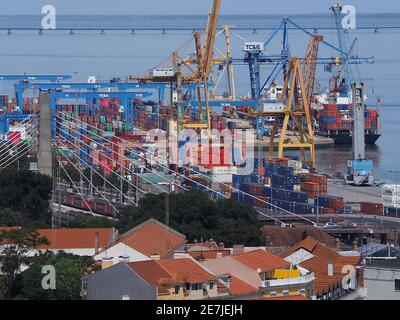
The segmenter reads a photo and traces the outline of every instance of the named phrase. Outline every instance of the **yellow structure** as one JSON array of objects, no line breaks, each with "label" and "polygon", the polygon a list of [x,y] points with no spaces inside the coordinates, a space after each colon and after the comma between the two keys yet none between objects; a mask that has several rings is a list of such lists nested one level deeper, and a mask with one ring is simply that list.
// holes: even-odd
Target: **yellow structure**
[{"label": "yellow structure", "polygon": [[275,269],[274,272],[273,278],[276,279],[281,279],[296,278],[301,276],[301,274],[299,270],[289,269]]},{"label": "yellow structure", "polygon": [[[278,146],[278,158],[282,158],[285,149],[300,149],[302,162],[316,168],[315,153],[314,134],[308,98],[306,94],[301,66],[300,62],[298,58],[292,58],[289,62],[287,72],[285,76],[282,92],[279,102],[285,105],[282,111],[260,112],[256,112],[251,115],[258,117],[270,117],[274,118],[274,124],[271,133],[269,148],[269,159],[274,158],[274,148]],[[288,130],[294,134],[289,139],[287,136]],[[273,140],[279,134],[278,144]],[[281,131],[279,133],[279,124],[282,123]],[[307,149],[309,153],[308,158],[306,154]]]}]

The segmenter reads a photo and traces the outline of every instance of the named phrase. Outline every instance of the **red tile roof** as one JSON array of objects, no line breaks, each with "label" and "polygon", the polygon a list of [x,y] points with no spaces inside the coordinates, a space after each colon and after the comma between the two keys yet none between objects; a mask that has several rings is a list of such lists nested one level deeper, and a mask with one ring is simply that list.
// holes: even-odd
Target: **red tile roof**
[{"label": "red tile roof", "polygon": [[231,280],[229,288],[229,294],[232,296],[237,296],[253,294],[259,293],[260,291],[259,289],[251,285],[235,276],[231,275]]},{"label": "red tile roof", "polygon": [[188,249],[188,251],[191,251],[191,249],[195,249],[193,250],[195,251],[199,250],[196,248],[203,248],[203,250],[212,250],[219,249],[218,244],[214,241],[204,241],[206,242],[191,243],[187,243],[186,246]]},{"label": "red tile roof", "polygon": [[264,250],[260,249],[235,256],[233,257],[238,261],[254,270],[261,269],[262,272],[266,272],[281,268],[289,267],[290,263],[277,256],[276,256]]},{"label": "red tile roof", "polygon": [[124,243],[130,247],[147,256],[156,255],[160,255],[160,258],[166,258],[170,256],[178,249],[184,245],[186,241],[184,235],[153,219],[152,218],[122,235],[119,241]]},{"label": "red tile roof", "polygon": [[189,251],[188,254],[192,257],[197,260],[204,260],[217,259],[220,253],[222,257],[229,256],[230,254],[230,250],[228,249],[219,249],[221,250],[202,251]]},{"label": "red tile roof", "polygon": [[41,245],[35,248],[38,249],[76,249],[95,248],[95,236],[97,232],[99,235],[99,249],[103,249],[112,243],[114,230],[113,228],[69,228],[67,229],[38,229],[37,231],[41,237],[45,237],[49,240],[49,245]]},{"label": "red tile roof", "polygon": [[[320,294],[329,291],[329,289],[339,284],[347,273],[342,273],[343,266],[350,265],[356,267],[360,262],[360,256],[344,256],[332,249],[327,247],[311,237],[308,237],[298,243],[284,254],[284,258],[301,249],[305,249],[315,256],[300,263],[300,266],[314,273],[316,278],[315,285],[315,293]],[[333,264],[333,275],[329,276],[328,273],[328,265]]]},{"label": "red tile roof", "polygon": [[158,262],[159,261],[150,260],[148,261],[144,261],[134,262],[128,263],[129,267],[130,267],[145,280],[145,281],[154,286],[158,286],[168,280],[166,279],[171,279],[171,275],[163,268],[162,268]]},{"label": "red tile roof", "polygon": [[216,276],[208,272],[198,264],[191,259],[183,258],[184,259],[168,260],[160,260],[159,263],[162,267],[176,279],[179,281],[194,283],[215,280]]},{"label": "red tile roof", "polygon": [[153,285],[157,286],[169,284],[171,285],[183,283],[199,283],[211,281],[217,279],[216,276],[208,272],[203,268],[191,259],[183,258],[184,259],[166,260],[161,260],[157,261],[153,260],[128,263],[128,266],[141,276],[145,281]]}]

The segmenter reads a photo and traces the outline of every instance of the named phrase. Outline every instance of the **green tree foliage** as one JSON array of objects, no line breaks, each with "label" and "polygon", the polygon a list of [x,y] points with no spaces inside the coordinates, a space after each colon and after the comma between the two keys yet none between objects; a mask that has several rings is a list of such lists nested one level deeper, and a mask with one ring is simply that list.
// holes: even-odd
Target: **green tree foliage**
[{"label": "green tree foliage", "polygon": [[38,233],[20,229],[22,230],[0,231],[0,241],[3,245],[3,248],[0,254],[1,276],[0,275],[3,290],[2,294],[5,299],[10,299],[12,295],[17,273],[20,270],[21,264],[28,262],[26,255],[27,252],[38,245],[48,243],[47,239],[43,237],[40,237]]},{"label": "green tree foliage", "polygon": [[111,228],[115,226],[115,222],[112,220],[105,217],[95,217],[93,218],[77,218],[70,222],[68,226],[68,227],[73,228]]},{"label": "green tree foliage", "polygon": [[[190,241],[211,238],[228,246],[235,244],[254,245],[261,245],[261,240],[260,224],[258,220],[256,212],[251,208],[238,203],[232,200],[219,200],[215,202],[210,199],[206,193],[193,191],[182,193],[169,195],[170,213],[170,226],[180,232],[186,235]],[[127,208],[121,212],[118,218],[117,227],[121,233],[126,231],[150,218],[154,218],[164,223],[166,214],[165,205],[165,194],[158,195],[148,194],[141,200],[138,208],[132,206]]]},{"label": "green tree foliage", "polygon": [[43,227],[50,225],[51,217],[49,210],[49,201],[52,189],[52,181],[50,177],[29,171],[17,171],[11,170],[2,171],[0,175],[0,225],[21,225],[25,226],[26,224]]},{"label": "green tree foliage", "polygon": [[[51,252],[44,252],[32,258],[30,266],[27,270],[22,273],[22,278],[21,282],[22,290],[22,297],[31,300],[76,300],[80,299],[81,281],[81,277],[87,271],[87,266],[92,264],[95,262],[90,258],[77,256],[75,255],[62,252],[55,254]],[[43,289],[41,283],[44,276],[42,273],[42,267],[47,265],[54,266],[56,273],[56,288],[47,290]]]}]

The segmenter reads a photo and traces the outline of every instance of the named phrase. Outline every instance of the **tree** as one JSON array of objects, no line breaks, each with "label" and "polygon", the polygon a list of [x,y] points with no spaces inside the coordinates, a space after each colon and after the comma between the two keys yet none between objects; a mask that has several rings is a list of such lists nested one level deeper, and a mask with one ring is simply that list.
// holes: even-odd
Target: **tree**
[{"label": "tree", "polygon": [[[170,226],[174,229],[186,235],[190,242],[196,239],[213,239],[219,242],[224,242],[225,245],[230,246],[234,244],[257,245],[261,245],[261,237],[260,224],[257,218],[257,214],[254,209],[238,203],[232,200],[219,200],[215,202],[208,197],[207,193],[194,191],[184,193],[170,194]],[[156,195],[154,194],[149,194],[141,199],[138,208],[132,206],[125,209],[120,213],[116,227],[122,233],[134,227],[150,218],[154,218],[162,222],[165,222],[165,194]]]},{"label": "tree", "polygon": [[27,230],[18,230],[4,231],[0,232],[0,243],[4,244],[0,256],[1,272],[3,295],[5,299],[10,299],[12,295],[12,292],[17,273],[20,269],[22,264],[27,262],[26,252],[39,245],[48,243],[47,239],[39,236],[38,232],[25,231]]},{"label": "tree", "polygon": [[50,225],[51,220],[51,216],[49,208],[49,202],[52,190],[52,181],[50,177],[29,171],[20,171],[6,170],[1,172],[0,177],[0,210],[9,210],[2,213],[3,217],[8,216],[10,211],[14,212],[20,215],[16,220],[27,224],[23,226],[30,226],[45,227]]},{"label": "tree", "polygon": [[69,225],[70,228],[111,228],[115,225],[114,221],[105,217],[95,217],[93,218],[77,218],[70,222]]},{"label": "tree", "polygon": [[[81,277],[86,271],[88,265],[91,265],[95,262],[90,258],[78,256],[62,252],[55,254],[52,252],[47,251],[36,256],[31,259],[30,268],[23,272],[21,281],[22,291],[22,296],[27,299],[32,300],[76,300],[80,299],[81,283]],[[42,267],[49,265],[54,266],[56,273],[56,288],[44,290],[41,283],[43,278]]]}]

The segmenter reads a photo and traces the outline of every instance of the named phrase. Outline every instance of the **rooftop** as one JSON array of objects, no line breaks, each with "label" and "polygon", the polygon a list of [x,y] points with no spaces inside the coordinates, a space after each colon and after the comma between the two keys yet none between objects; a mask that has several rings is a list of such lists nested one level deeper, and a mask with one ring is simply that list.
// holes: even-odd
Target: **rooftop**
[{"label": "rooftop", "polygon": [[203,268],[191,259],[187,258],[182,259],[168,260],[159,260],[157,261],[153,260],[128,263],[128,266],[142,277],[147,282],[154,285],[160,285],[169,283],[173,284],[178,283],[199,283],[216,280],[216,276],[208,272]]},{"label": "rooftop", "polygon": [[244,281],[233,275],[231,275],[231,281],[229,287],[229,294],[232,296],[237,296],[255,294],[259,293],[260,291],[258,288]]},{"label": "rooftop", "polygon": [[300,241],[301,241],[304,233],[305,232],[310,236],[321,242],[326,244],[328,247],[335,248],[336,244],[336,239],[325,232],[319,228],[311,226],[306,226],[291,228],[283,228],[275,226],[267,226],[262,229],[262,234],[267,240],[267,246],[274,247],[291,247]]},{"label": "rooftop", "polygon": [[[357,266],[360,262],[361,259],[358,253],[354,253],[358,255],[342,255],[311,237],[308,237],[301,241],[287,251],[284,255],[284,257],[288,257],[293,254],[302,249],[307,251],[312,254],[304,258],[299,264],[299,266],[308,270],[315,274],[315,290],[318,295],[339,284],[345,275],[347,273],[342,273],[343,267],[347,265]],[[333,267],[333,274],[329,275],[328,272],[328,266],[330,263]]]},{"label": "rooftop", "polygon": [[255,270],[261,269],[261,272],[266,272],[281,268],[290,267],[290,263],[287,261],[264,250],[257,250],[241,254],[233,257],[233,258],[252,269]]},{"label": "rooftop", "polygon": [[368,259],[367,257],[364,267],[367,268],[377,268],[382,269],[399,270],[400,272],[400,257],[398,256],[391,259],[390,258],[374,259]]},{"label": "rooftop", "polygon": [[161,259],[169,257],[178,249],[184,246],[186,242],[186,237],[182,234],[154,219],[150,219],[122,235],[119,241],[141,253],[149,257],[152,255],[160,255]]},{"label": "rooftop", "polygon": [[114,234],[114,228],[67,228],[65,229],[38,229],[37,231],[41,237],[45,237],[49,240],[49,245],[41,245],[35,248],[38,249],[60,249],[58,250],[67,249],[79,249],[96,248],[96,234],[100,235],[99,236],[99,249],[103,249],[112,243]]}]

